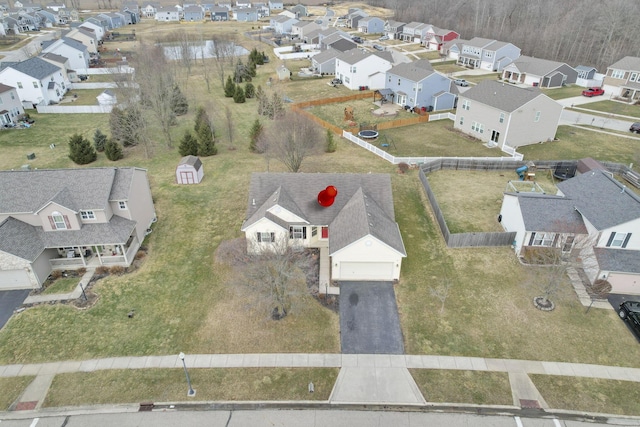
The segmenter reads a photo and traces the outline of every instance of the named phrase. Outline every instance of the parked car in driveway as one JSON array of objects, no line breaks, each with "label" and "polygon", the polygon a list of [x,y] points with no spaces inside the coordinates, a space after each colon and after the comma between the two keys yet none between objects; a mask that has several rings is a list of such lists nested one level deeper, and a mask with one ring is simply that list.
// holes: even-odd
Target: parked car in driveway
[{"label": "parked car in driveway", "polygon": [[389,36],[388,35],[384,35],[382,36],[377,40],[381,41],[384,41],[389,40]]},{"label": "parked car in driveway", "polygon": [[596,87],[592,87],[582,91],[582,95],[587,97],[591,97],[595,96],[604,95],[604,89]]},{"label": "parked car in driveway", "polygon": [[329,84],[332,86],[340,85],[342,84],[342,80],[338,78],[335,78],[331,80]]},{"label": "parked car in driveway", "polygon": [[467,81],[463,79],[455,79],[453,83],[459,86],[467,87],[469,85]]},{"label": "parked car in driveway", "polygon": [[373,48],[379,51],[384,51],[384,47],[380,45],[376,44],[375,45],[374,43]]},{"label": "parked car in driveway", "polygon": [[636,122],[632,124],[629,130],[632,132],[639,133],[640,133],[640,122]]},{"label": "parked car in driveway", "polygon": [[618,313],[620,318],[626,321],[635,334],[640,340],[640,301],[625,301],[620,304]]}]

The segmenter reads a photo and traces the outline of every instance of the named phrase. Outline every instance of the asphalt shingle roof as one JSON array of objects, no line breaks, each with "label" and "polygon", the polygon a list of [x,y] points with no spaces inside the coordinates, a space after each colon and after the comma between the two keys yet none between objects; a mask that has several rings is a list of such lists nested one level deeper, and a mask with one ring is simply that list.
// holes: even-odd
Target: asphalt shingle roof
[{"label": "asphalt shingle roof", "polygon": [[61,70],[60,68],[38,57],[34,57],[23,61],[9,65],[9,67],[32,77],[36,79],[41,80]]},{"label": "asphalt shingle roof", "polygon": [[387,72],[396,75],[414,82],[418,82],[421,81],[429,76],[434,73],[434,71],[429,62],[425,60],[423,60],[408,63],[404,63],[394,66]]},{"label": "asphalt shingle roof", "polygon": [[614,69],[640,71],[640,57],[626,56],[620,60],[610,65],[608,68]]},{"label": "asphalt shingle roof", "polygon": [[600,248],[594,248],[594,253],[600,269],[612,272],[640,273],[640,251],[620,249]]},{"label": "asphalt shingle roof", "polygon": [[586,233],[586,229],[579,213],[575,210],[574,201],[561,196],[545,195],[537,193],[522,192],[517,195],[526,231],[551,232],[565,232],[582,234]]},{"label": "asphalt shingle roof", "polygon": [[603,170],[593,170],[560,183],[556,186],[566,197],[572,199],[576,208],[596,229],[602,230],[640,218],[640,198]]},{"label": "asphalt shingle roof", "polygon": [[538,76],[545,76],[565,64],[560,62],[526,56],[521,56],[512,63],[521,73],[531,74]]},{"label": "asphalt shingle roof", "polygon": [[[395,219],[390,177],[385,174],[354,174],[254,173],[251,178],[246,221],[243,225],[243,230],[265,217],[271,208],[279,206],[302,218],[311,225],[330,225],[331,253],[362,237],[365,230],[405,255],[404,247]],[[321,207],[317,201],[318,193],[329,185],[333,185],[339,190],[333,205],[329,207]]]},{"label": "asphalt shingle roof", "polygon": [[539,96],[545,96],[539,88],[522,88],[512,85],[490,80],[484,80],[460,95],[461,97],[480,102],[505,112],[512,112]]}]

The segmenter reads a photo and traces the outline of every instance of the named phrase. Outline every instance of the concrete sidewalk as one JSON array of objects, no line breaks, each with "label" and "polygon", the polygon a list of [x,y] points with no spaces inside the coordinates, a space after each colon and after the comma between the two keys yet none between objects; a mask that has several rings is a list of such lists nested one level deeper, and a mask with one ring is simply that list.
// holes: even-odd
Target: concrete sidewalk
[{"label": "concrete sidewalk", "polygon": [[[528,374],[536,374],[607,379],[640,382],[640,368],[614,367],[599,365],[541,361],[426,355],[311,354],[186,354],[185,362],[190,369],[261,367],[273,368],[308,367],[337,367],[341,369],[328,402],[348,404],[382,404],[423,405],[427,402],[407,369],[459,370],[504,372],[508,373],[515,407],[543,409],[548,406],[529,378]],[[46,397],[55,374],[122,369],[148,369],[155,368],[182,369],[182,362],[177,355],[160,356],[124,357],[32,364],[0,365],[0,377],[36,376],[12,408],[16,410],[31,410],[39,408]]]}]

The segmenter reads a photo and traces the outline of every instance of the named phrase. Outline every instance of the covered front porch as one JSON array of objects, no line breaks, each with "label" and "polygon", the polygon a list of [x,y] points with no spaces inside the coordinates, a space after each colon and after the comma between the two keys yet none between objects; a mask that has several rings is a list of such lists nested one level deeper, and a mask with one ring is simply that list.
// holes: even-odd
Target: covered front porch
[{"label": "covered front porch", "polygon": [[620,97],[624,100],[631,103],[640,100],[640,88],[626,85],[621,87],[620,93]]},{"label": "covered front porch", "polygon": [[520,73],[505,70],[502,75],[502,79],[510,83],[524,83],[526,74]]},{"label": "covered front porch", "polygon": [[93,245],[84,245],[56,248],[52,258],[48,261],[53,269],[58,269],[62,268],[71,270],[91,267],[120,265],[121,266],[129,266],[132,262],[137,252],[140,247],[140,243],[135,235],[131,235],[126,243],[117,243]]},{"label": "covered front porch", "polygon": [[458,58],[458,65],[460,65],[469,68],[479,68],[482,61],[478,58],[474,58],[465,56],[462,56]]}]

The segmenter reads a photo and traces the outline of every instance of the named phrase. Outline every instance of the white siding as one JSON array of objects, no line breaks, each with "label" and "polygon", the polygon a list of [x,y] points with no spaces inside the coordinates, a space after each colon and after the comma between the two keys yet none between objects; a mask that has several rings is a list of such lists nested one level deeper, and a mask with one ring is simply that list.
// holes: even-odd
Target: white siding
[{"label": "white siding", "polygon": [[523,245],[526,234],[525,226],[523,220],[521,210],[517,196],[509,195],[505,194],[504,197],[500,213],[501,217],[501,224],[506,232],[516,232],[515,243],[515,249],[516,253],[519,253]]},{"label": "white siding", "polygon": [[[389,277],[383,280],[398,280],[403,256],[395,250],[374,237],[367,236],[332,254],[331,255],[331,262],[332,280],[344,280],[341,276],[342,271],[349,272],[349,268],[353,268],[355,263],[391,263],[393,268]],[[363,271],[362,280],[372,280],[367,275],[366,271]],[[350,275],[345,279],[350,280],[355,279],[352,274],[346,273]],[[349,263],[344,270],[341,263]],[[360,269],[363,264],[355,265],[355,266]]]}]

